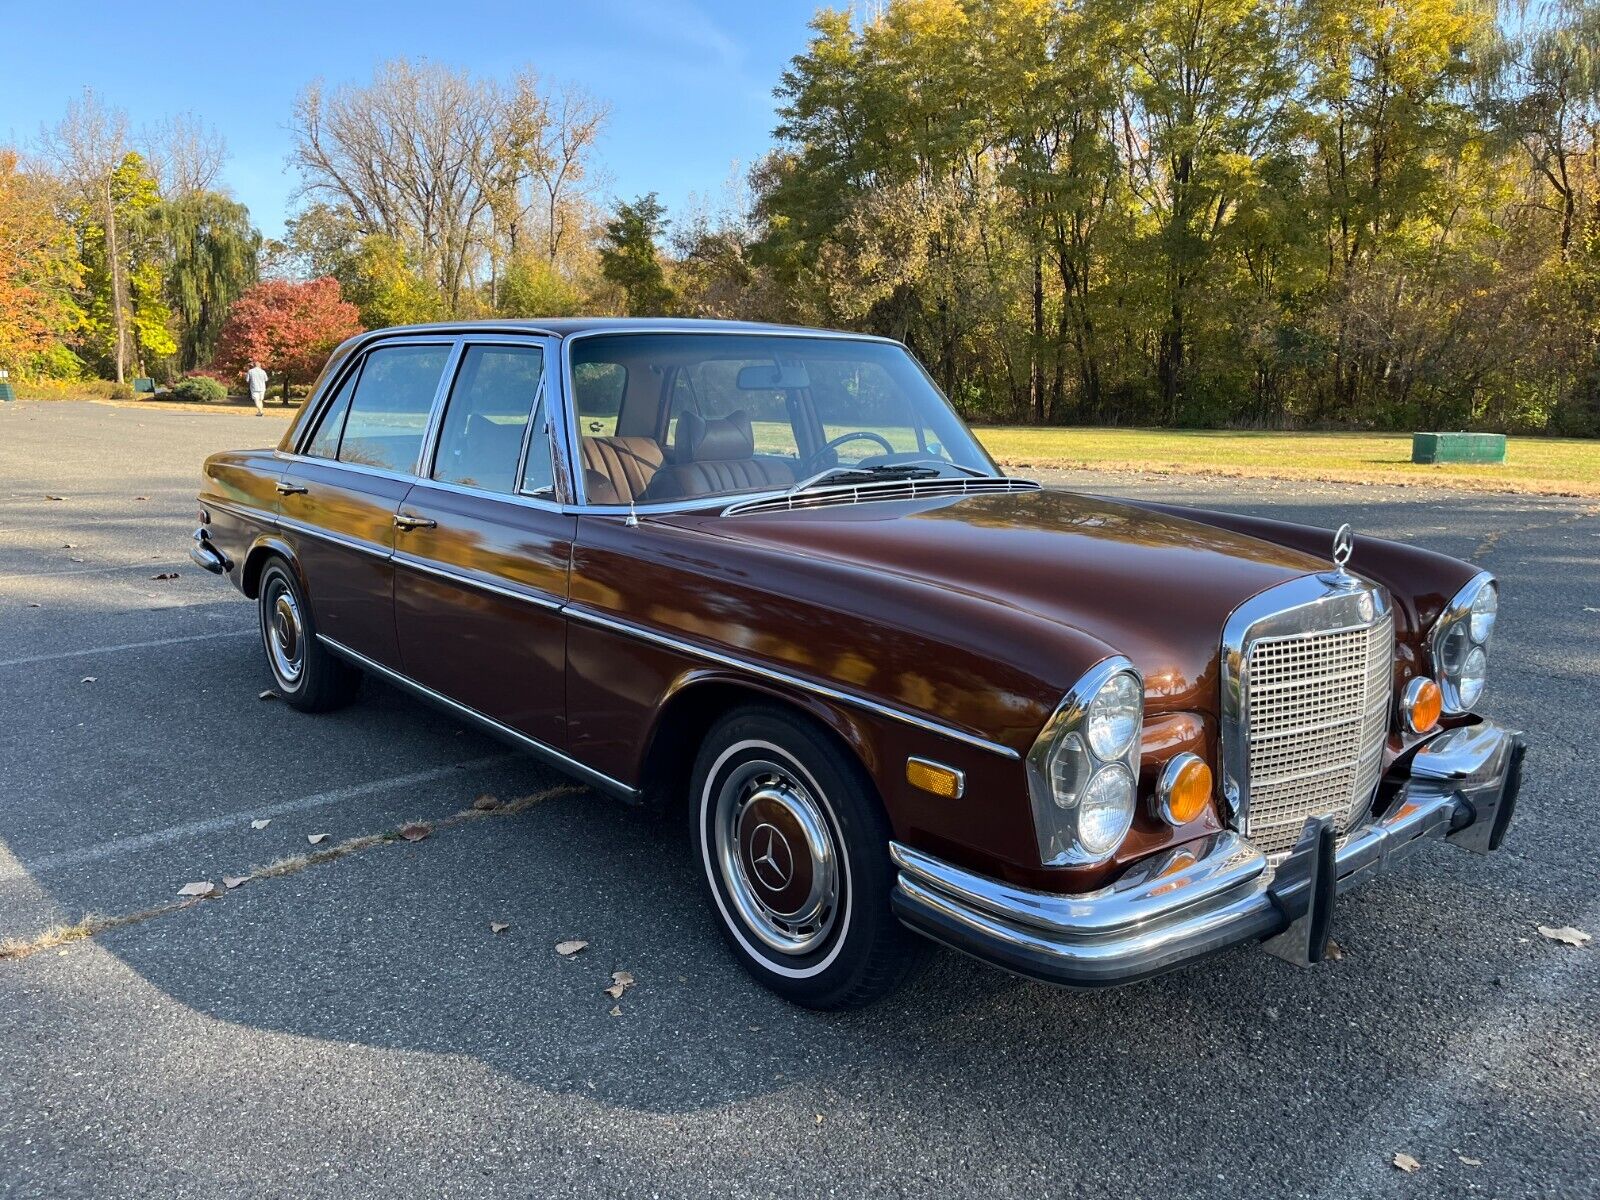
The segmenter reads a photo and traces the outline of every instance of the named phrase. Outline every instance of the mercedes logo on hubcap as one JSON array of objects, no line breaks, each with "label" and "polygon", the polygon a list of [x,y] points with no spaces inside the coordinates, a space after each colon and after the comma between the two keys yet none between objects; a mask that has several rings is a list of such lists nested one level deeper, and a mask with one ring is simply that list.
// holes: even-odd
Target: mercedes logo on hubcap
[{"label": "mercedes logo on hubcap", "polygon": [[751,834],[750,849],[752,871],[756,879],[765,887],[774,892],[782,890],[792,880],[794,868],[793,854],[786,838],[776,827],[768,823],[763,823]]}]

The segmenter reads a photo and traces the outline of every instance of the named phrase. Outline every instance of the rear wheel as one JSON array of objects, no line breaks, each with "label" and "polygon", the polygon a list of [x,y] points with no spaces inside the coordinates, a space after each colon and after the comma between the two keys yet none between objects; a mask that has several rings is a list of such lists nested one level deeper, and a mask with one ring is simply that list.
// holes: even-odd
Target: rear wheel
[{"label": "rear wheel", "polygon": [[327,711],[350,703],[359,691],[361,675],[357,669],[337,657],[316,639],[314,618],[294,572],[282,558],[274,557],[261,571],[258,598],[258,613],[264,652],[280,698],[301,711]]},{"label": "rear wheel", "polygon": [[778,710],[752,707],[731,712],[710,731],[697,757],[692,784],[693,839],[721,929],[740,963],[760,982],[795,1003],[818,1009],[841,1009],[866,1005],[895,989],[925,957],[929,944],[900,925],[889,905],[895,874],[888,853],[889,827],[876,794],[860,766],[822,728]]}]

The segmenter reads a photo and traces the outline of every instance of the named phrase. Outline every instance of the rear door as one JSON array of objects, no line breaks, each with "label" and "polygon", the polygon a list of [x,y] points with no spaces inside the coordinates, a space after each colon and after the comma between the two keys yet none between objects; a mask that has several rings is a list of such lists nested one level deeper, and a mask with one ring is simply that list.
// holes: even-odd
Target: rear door
[{"label": "rear door", "polygon": [[421,475],[400,506],[395,544],[395,620],[404,672],[419,683],[526,736],[559,750],[566,743],[564,694],[567,580],[576,516],[563,511],[557,497],[546,372],[553,367],[554,342],[536,338],[471,336],[464,338]]},{"label": "rear door", "polygon": [[414,483],[436,395],[457,340],[449,336],[384,342],[367,351],[346,375],[298,454],[293,455],[277,489],[283,493],[278,521],[293,542],[306,576],[317,632],[385,666],[399,670],[400,656],[395,630],[393,601],[395,517],[402,499]]}]

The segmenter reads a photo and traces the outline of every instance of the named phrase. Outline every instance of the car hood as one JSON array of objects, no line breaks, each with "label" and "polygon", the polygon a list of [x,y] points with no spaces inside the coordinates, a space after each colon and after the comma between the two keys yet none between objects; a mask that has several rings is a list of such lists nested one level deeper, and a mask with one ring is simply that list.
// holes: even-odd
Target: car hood
[{"label": "car hood", "polygon": [[1215,674],[1223,624],[1243,601],[1269,587],[1328,567],[1328,562],[1246,535],[1098,497],[1046,489],[1012,493],[859,503],[698,518],[694,523],[723,537],[797,555],[822,557],[860,567],[868,595],[870,574],[889,572],[928,584],[926,604],[938,605],[946,592],[1021,611],[1036,619],[1038,636],[1047,636],[1050,625],[1069,627],[1130,658],[1144,672],[1151,710],[1216,710]]}]

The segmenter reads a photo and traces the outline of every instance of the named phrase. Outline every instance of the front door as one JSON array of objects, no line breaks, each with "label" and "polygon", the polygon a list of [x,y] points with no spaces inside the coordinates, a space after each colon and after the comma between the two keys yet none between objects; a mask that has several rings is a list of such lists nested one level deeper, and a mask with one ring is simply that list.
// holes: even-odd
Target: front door
[{"label": "front door", "polygon": [[318,632],[381,664],[398,670],[400,659],[393,616],[395,513],[413,483],[438,385],[452,350],[452,341],[387,343],[368,352],[342,383],[301,454],[292,458],[280,482],[279,520],[302,565]]},{"label": "front door", "polygon": [[503,725],[555,749],[564,748],[565,600],[575,517],[562,512],[555,496],[548,411],[544,398],[545,346],[535,339],[467,339],[463,345],[426,472],[405,497],[395,518],[395,621],[404,673],[419,683]]}]

